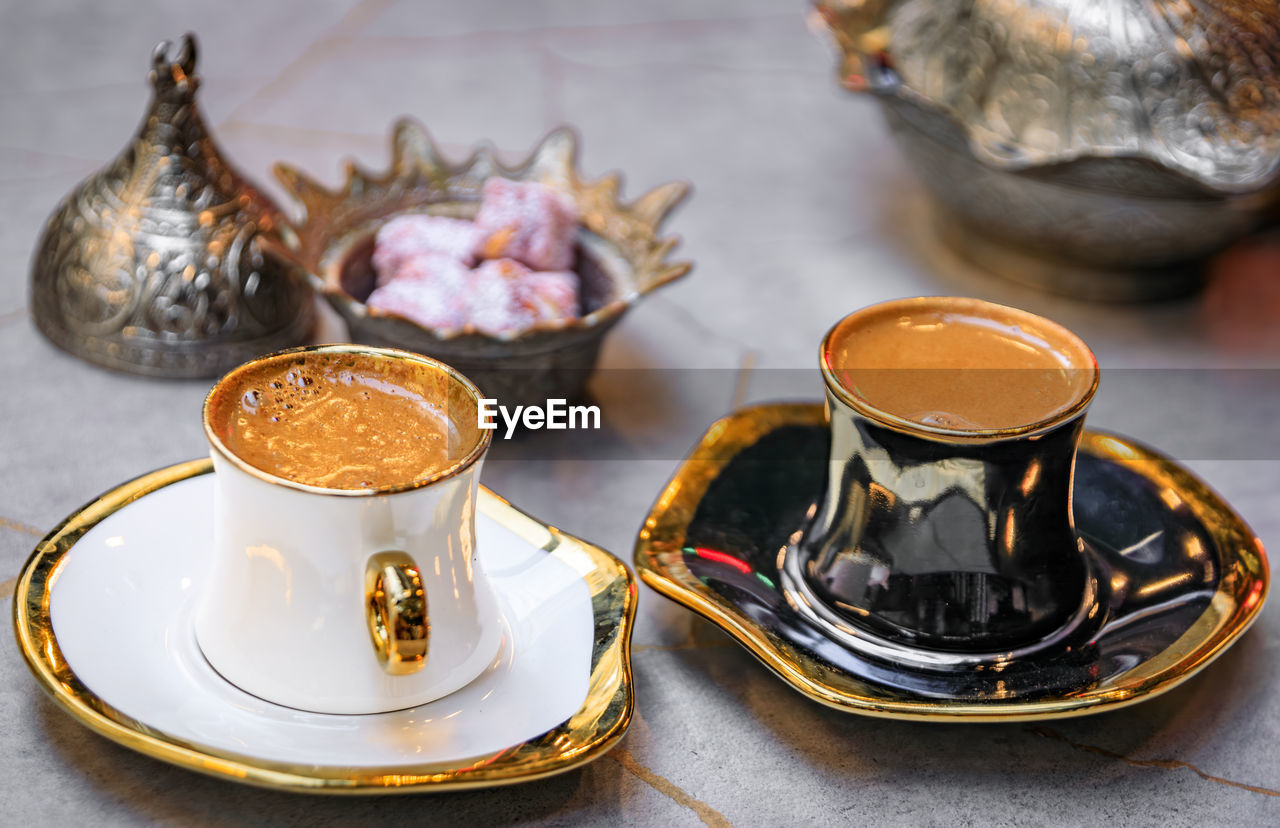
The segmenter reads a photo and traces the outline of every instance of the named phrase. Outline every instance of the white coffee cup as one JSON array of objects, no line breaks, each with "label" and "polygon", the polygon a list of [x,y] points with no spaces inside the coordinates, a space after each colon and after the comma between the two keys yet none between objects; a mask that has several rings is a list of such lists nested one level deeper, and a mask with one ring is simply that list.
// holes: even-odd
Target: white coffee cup
[{"label": "white coffee cup", "polygon": [[[249,693],[275,703],[307,711],[348,714],[373,713],[415,706],[445,696],[474,680],[495,658],[503,636],[502,620],[493,591],[476,556],[475,517],[479,470],[492,433],[476,428],[479,392],[465,377],[441,362],[400,351],[349,345],[333,345],[291,350],[259,358],[230,372],[212,389],[203,409],[215,472],[214,555],[195,620],[196,637],[205,658],[224,678]],[[451,463],[422,480],[383,489],[327,489],[290,480],[254,466],[231,451],[219,434],[225,424],[212,422],[211,402],[221,394],[236,393],[247,377],[270,361],[317,360],[351,355],[423,374],[423,382],[442,389],[441,407],[462,437]]]}]

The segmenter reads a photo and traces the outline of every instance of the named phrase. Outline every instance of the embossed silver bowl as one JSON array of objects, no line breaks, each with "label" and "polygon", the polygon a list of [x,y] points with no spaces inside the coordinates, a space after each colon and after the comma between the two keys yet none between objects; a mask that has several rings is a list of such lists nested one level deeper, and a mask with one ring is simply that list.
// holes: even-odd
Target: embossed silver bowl
[{"label": "embossed silver bowl", "polygon": [[[459,164],[444,159],[421,124],[404,118],[393,127],[391,169],[376,175],[349,163],[344,186],[331,192],[295,168],[282,163],[275,166],[276,175],[301,205],[304,213],[296,228],[298,246],[289,252],[308,272],[313,285],[346,321],[353,339],[362,343],[403,348],[440,359],[468,375],[486,395],[511,405],[578,396],[590,375],[606,332],[645,294],[686,274],[691,264],[666,260],[679,239],[657,234],[669,211],[689,193],[682,181],[662,185],[628,204],[618,200],[619,176],[614,173],[593,181],[581,178],[576,169],[577,141],[573,132],[563,128],[549,134],[523,163],[511,168],[499,164],[490,148],[481,147]],[[400,316],[364,305],[375,284],[372,256],[377,228],[396,215],[416,211],[470,218],[478,208],[484,181],[491,176],[542,182],[571,196],[580,214],[575,270],[581,279],[582,313],[578,318],[540,324],[513,336],[490,336],[469,327],[454,331],[437,331]]]},{"label": "embossed silver bowl", "polygon": [[941,208],[943,235],[969,258],[998,273],[1057,292],[1103,300],[1144,300],[1185,293],[1199,284],[1202,259],[1257,226],[1275,206],[1280,187],[1280,18],[1269,0],[1201,0],[1195,3],[1125,0],[818,0],[814,13],[844,54],[839,75],[846,89],[875,94],[902,148]]}]

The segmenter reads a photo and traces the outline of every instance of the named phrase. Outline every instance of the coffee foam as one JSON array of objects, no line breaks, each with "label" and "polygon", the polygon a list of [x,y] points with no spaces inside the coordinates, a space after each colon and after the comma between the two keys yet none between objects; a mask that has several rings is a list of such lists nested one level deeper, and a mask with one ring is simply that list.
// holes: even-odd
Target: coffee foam
[{"label": "coffee foam", "polygon": [[1096,364],[1087,346],[1062,326],[1025,312],[978,300],[928,297],[883,303],[852,314],[833,327],[824,344],[823,360],[840,389],[872,408],[916,424],[960,432],[1015,429],[1050,421],[1074,408],[1091,394],[1096,376]]},{"label": "coffee foam", "polygon": [[445,471],[469,453],[480,439],[475,427],[475,405],[456,380],[432,366],[412,361],[341,352],[309,352],[252,363],[226,377],[211,396],[207,411],[211,428],[228,451],[250,465],[276,477],[319,488],[364,490],[407,487]]}]

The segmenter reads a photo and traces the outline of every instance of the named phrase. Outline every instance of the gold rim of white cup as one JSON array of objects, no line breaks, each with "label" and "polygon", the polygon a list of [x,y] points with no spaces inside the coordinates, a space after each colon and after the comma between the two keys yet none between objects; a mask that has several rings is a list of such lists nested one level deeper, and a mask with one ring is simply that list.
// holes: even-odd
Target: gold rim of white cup
[{"label": "gold rim of white cup", "polygon": [[[357,489],[342,489],[314,486],[278,476],[250,464],[231,451],[222,441],[211,422],[212,401],[226,385],[236,382],[244,375],[268,363],[286,361],[300,355],[317,354],[348,354],[414,363],[428,370],[445,376],[459,387],[471,404],[469,415],[472,422],[476,422],[482,394],[471,380],[447,364],[426,356],[397,349],[349,344],[327,344],[300,347],[276,352],[255,358],[231,370],[216,382],[206,396],[202,410],[203,427],[210,445],[225,459],[243,471],[266,482],[306,492],[338,496],[363,496],[392,494],[417,489],[458,475],[478,461],[488,449],[492,439],[492,431],[473,428],[477,438],[469,449],[453,463],[425,477],[398,485]],[[450,422],[456,419],[449,413]]]}]

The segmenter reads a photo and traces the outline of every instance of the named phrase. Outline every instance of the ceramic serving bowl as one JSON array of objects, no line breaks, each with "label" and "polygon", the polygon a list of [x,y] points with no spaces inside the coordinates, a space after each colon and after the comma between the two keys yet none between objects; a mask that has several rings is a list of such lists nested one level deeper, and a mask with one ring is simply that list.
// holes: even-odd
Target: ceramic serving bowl
[{"label": "ceramic serving bowl", "polygon": [[1058,293],[1099,300],[1146,300],[1184,293],[1200,284],[1203,259],[1273,216],[1280,186],[1280,39],[1262,0],[1209,0],[1176,8],[1140,0],[1009,0],[977,3],[941,0],[816,0],[814,20],[831,34],[841,54],[840,79],[845,88],[875,96],[901,148],[938,205],[941,235],[962,255],[990,271]]},{"label": "ceramic serving bowl", "polygon": [[[666,259],[679,239],[657,235],[667,213],[689,193],[682,181],[664,184],[630,203],[619,201],[617,173],[592,181],[580,177],[576,169],[577,138],[564,127],[549,134],[523,163],[511,168],[499,164],[492,149],[483,145],[457,165],[443,158],[424,128],[414,120],[402,119],[392,129],[392,166],[379,176],[349,163],[344,186],[331,192],[289,164],[276,164],[274,173],[302,207],[295,248],[289,251],[307,271],[314,286],[346,321],[353,339],[362,343],[406,349],[442,360],[469,376],[486,396],[498,398],[505,406],[578,396],[593,369],[604,335],[643,295],[686,274],[691,264]],[[363,303],[374,287],[373,250],[377,229],[396,215],[414,211],[470,219],[478,209],[484,181],[494,175],[517,181],[538,181],[571,196],[580,214],[575,270],[581,278],[582,313],[577,318],[540,324],[511,336],[492,336],[468,327],[455,331],[438,331]]]}]

